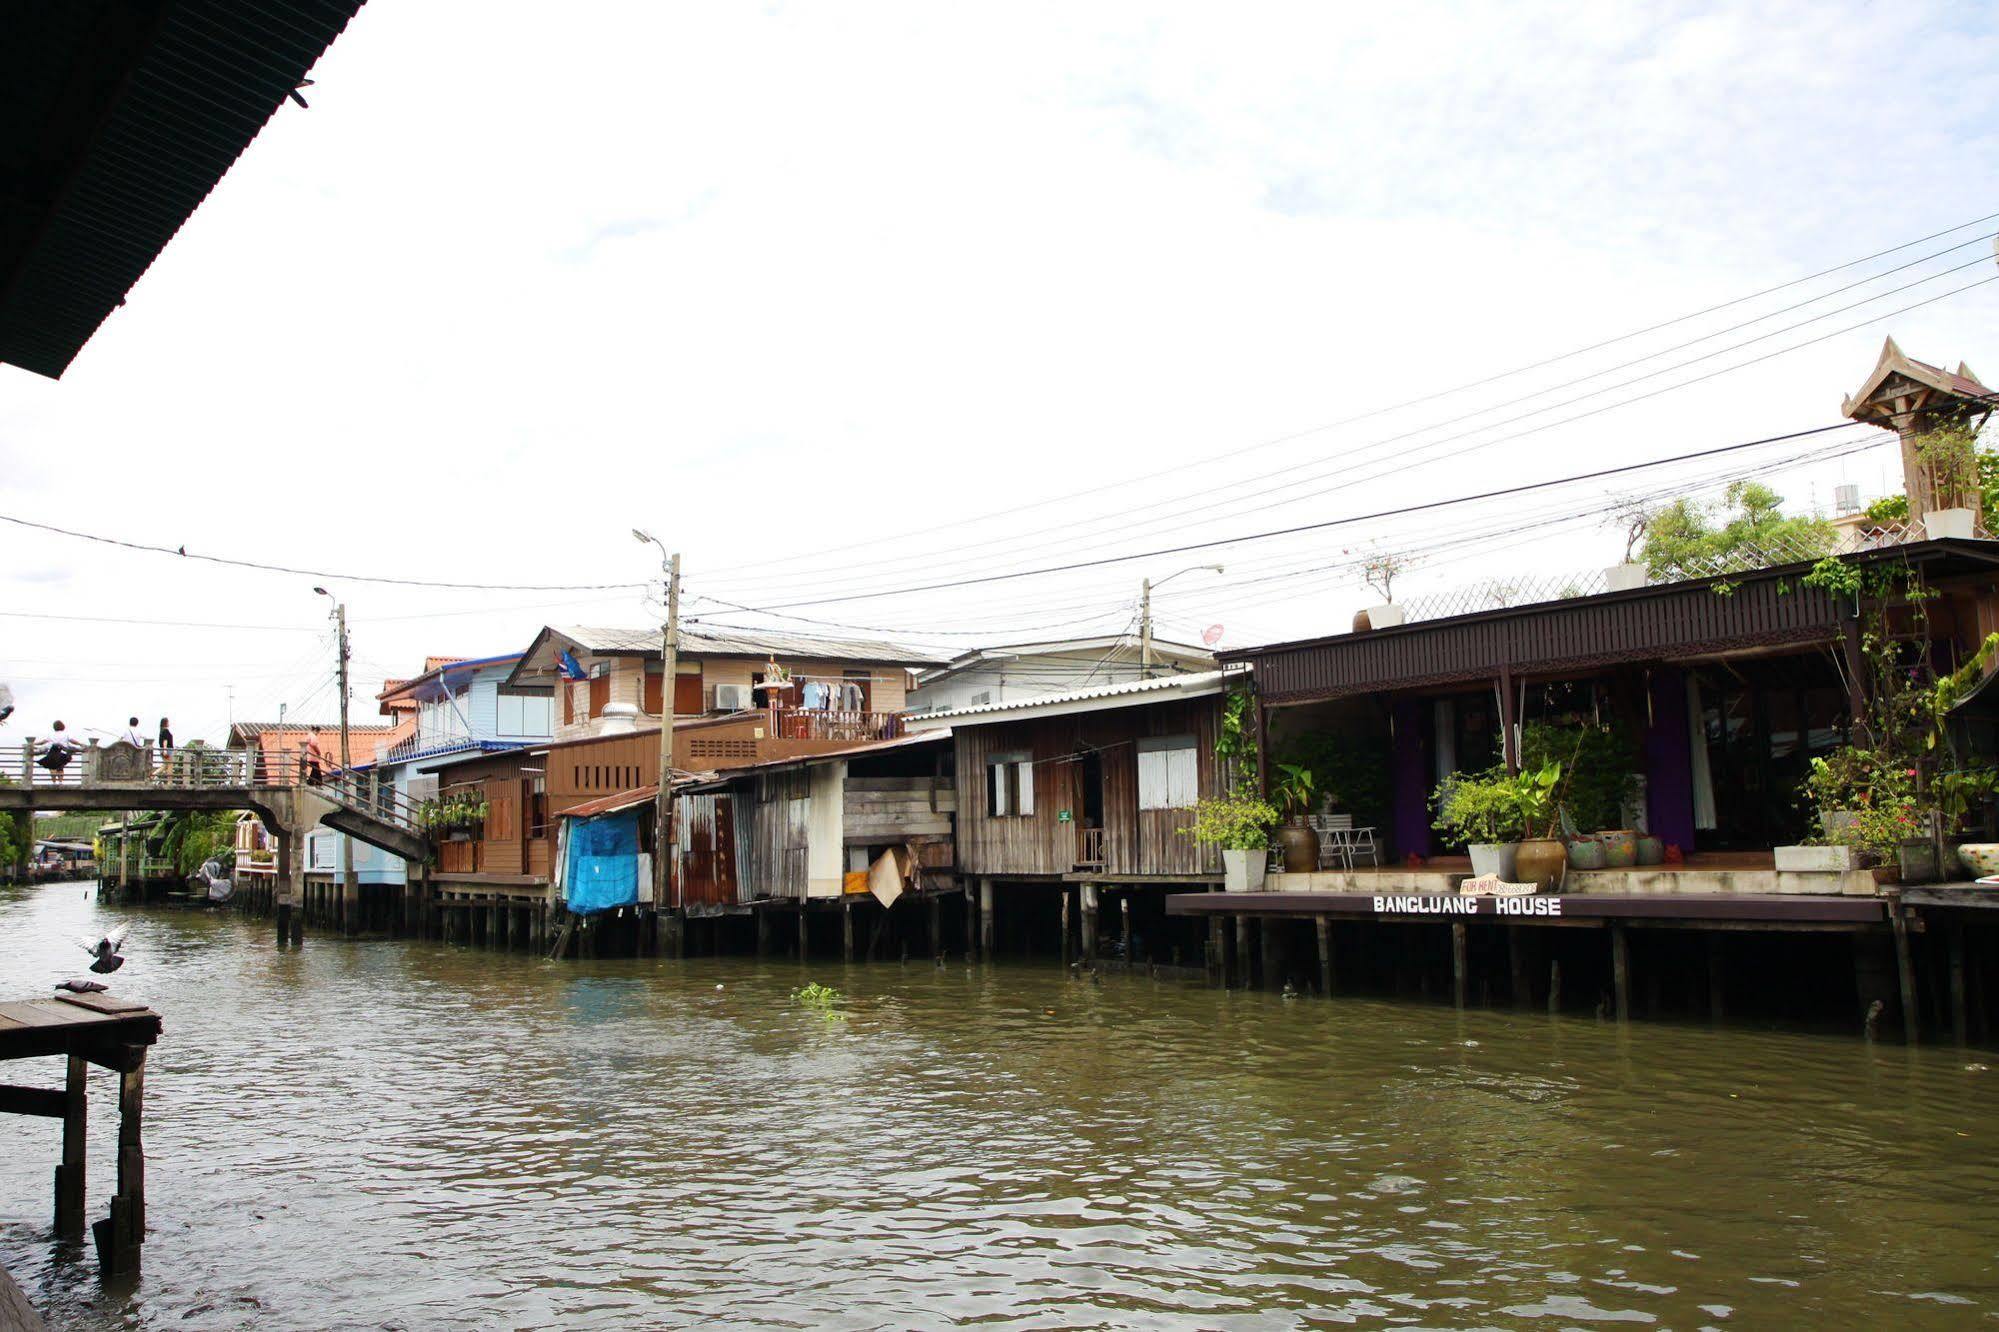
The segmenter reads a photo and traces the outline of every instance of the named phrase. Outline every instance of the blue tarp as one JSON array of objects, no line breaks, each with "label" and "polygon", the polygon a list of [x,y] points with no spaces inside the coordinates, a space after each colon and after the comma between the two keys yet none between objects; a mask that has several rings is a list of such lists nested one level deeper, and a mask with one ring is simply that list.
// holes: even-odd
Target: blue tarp
[{"label": "blue tarp", "polygon": [[638,824],[640,808],[587,819],[568,819],[564,886],[568,909],[575,914],[589,914],[638,903]]}]

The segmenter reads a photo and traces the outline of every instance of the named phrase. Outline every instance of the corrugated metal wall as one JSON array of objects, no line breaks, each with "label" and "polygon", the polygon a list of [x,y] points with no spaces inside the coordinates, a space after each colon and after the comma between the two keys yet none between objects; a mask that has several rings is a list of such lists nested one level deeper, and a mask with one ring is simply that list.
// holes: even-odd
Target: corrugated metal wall
[{"label": "corrugated metal wall", "polygon": [[737,901],[748,902],[769,898],[802,900],[807,896],[810,799],[809,771],[802,768],[754,777],[753,794],[744,790],[735,807]]},{"label": "corrugated metal wall", "polygon": [[675,800],[679,852],[680,900],[682,905],[730,905],[741,899],[737,875],[737,847],[734,814],[734,796],[728,791],[680,795]]},{"label": "corrugated metal wall", "polygon": [[1501,618],[1475,618],[1344,636],[1320,643],[1239,654],[1254,664],[1259,688],[1266,702],[1299,702],[1361,692],[1493,678],[1504,663],[1517,673],[1584,668],[1755,646],[1830,640],[1838,634],[1839,610],[1827,593],[1795,583],[1766,579],[1744,582],[1726,596],[1704,584],[1649,591],[1643,595],[1579,599],[1532,608]]}]

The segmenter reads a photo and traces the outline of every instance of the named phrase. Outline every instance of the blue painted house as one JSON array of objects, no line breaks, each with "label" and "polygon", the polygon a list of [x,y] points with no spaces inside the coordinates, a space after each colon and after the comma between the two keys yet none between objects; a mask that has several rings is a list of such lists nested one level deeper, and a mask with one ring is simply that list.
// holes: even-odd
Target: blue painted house
[{"label": "blue painted house", "polygon": [[[481,789],[495,758],[518,757],[521,751],[551,739],[553,694],[549,688],[506,684],[520,653],[477,659],[430,659],[422,675],[392,683],[377,697],[384,715],[415,715],[415,733],[366,759],[356,754],[356,770],[378,773],[384,784],[413,802],[452,794],[455,787]],[[306,870],[309,875],[338,875],[342,843],[348,843],[357,880],[364,884],[403,884],[407,877],[403,860],[328,828],[318,828],[306,840]],[[449,846],[443,868],[452,869]],[[518,821],[521,811],[514,810],[507,816]]]}]

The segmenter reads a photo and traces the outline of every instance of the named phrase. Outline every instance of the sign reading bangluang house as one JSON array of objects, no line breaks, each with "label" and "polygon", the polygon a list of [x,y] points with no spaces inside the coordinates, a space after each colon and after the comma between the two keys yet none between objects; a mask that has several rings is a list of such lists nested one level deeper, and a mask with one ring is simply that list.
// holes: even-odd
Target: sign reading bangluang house
[{"label": "sign reading bangluang house", "polygon": [[1461,916],[1480,915],[1558,917],[1562,915],[1563,898],[1559,896],[1519,895],[1511,896],[1438,895],[1434,896],[1374,896],[1371,901],[1376,914],[1400,914]]}]

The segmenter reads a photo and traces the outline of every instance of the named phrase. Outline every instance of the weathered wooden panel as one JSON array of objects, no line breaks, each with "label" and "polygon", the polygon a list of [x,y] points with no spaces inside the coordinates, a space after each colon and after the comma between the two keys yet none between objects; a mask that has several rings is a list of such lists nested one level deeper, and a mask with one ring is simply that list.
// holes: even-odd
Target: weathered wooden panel
[{"label": "weathered wooden panel", "polygon": [[[1077,869],[1078,834],[1087,804],[1083,787],[1092,755],[1102,775],[1102,812],[1105,835],[1105,874],[1162,874],[1217,873],[1220,855],[1172,832],[1191,823],[1191,811],[1152,811],[1141,821],[1138,805],[1136,742],[1141,737],[1188,735],[1194,739],[1201,797],[1217,794],[1221,785],[1214,753],[1221,703],[1217,696],[1055,717],[958,728],[955,734],[958,810],[956,833],[958,866],[967,873],[992,876],[1065,874]],[[991,815],[985,767],[992,756],[1018,752],[1031,754],[1035,773],[1035,801],[1032,815]]]}]

